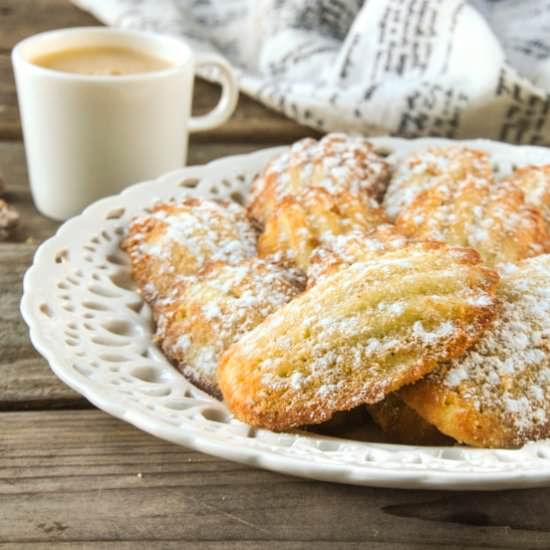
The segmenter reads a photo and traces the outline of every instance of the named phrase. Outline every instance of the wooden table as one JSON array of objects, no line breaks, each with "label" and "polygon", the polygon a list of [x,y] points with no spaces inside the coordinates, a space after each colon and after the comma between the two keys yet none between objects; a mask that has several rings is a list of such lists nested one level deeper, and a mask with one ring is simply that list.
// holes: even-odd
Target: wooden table
[{"label": "wooden table", "polygon": [[[205,549],[316,549],[495,548],[550,548],[550,489],[511,491],[496,493],[461,493],[370,489],[308,481],[262,471],[214,458],[158,440],[93,408],[87,401],[64,385],[51,373],[45,360],[34,351],[19,312],[21,280],[37,246],[57,229],[58,224],[39,215],[31,203],[9,54],[16,41],[42,30],[98,23],[63,0],[0,0],[0,167],[8,186],[7,199],[19,209],[23,219],[11,240],[0,244],[0,549],[52,548]],[[225,127],[194,137],[190,149],[190,163],[200,163],[229,154],[247,152],[266,146],[288,143],[313,132],[241,96],[237,113]],[[199,113],[213,105],[219,92],[215,86],[199,81],[194,109]]]}]

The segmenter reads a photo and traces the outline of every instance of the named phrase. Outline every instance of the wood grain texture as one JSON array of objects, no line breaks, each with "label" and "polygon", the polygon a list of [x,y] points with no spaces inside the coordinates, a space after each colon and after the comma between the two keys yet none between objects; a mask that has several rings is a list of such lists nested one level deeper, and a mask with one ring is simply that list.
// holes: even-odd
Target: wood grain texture
[{"label": "wood grain texture", "polygon": [[370,489],[302,480],[227,462],[160,441],[98,411],[0,413],[3,436],[0,442],[0,543],[25,544],[30,548],[61,542],[72,548],[109,548],[114,541],[127,543],[126,548],[170,548],[193,540],[193,548],[218,548],[226,541],[229,548],[371,548],[549,548],[548,520],[550,509],[550,489],[494,493],[445,493]]},{"label": "wood grain texture", "polygon": [[[366,550],[418,550],[425,549],[429,547],[422,543],[411,543],[399,544],[369,541],[368,546],[363,542],[356,542],[338,541],[338,547],[331,541],[276,541],[272,543],[264,541],[245,541],[241,540],[229,541],[188,541],[163,539],[163,540],[124,541],[76,542],[55,542],[55,548],[61,550],[164,550],[180,550],[184,549],[205,550],[265,550],[270,547],[279,550]],[[0,550],[51,550],[53,544],[49,542],[0,543]],[[463,550],[464,547],[453,545],[445,545],[446,550]],[[468,546],[469,550],[495,548],[496,547],[484,546]]]},{"label": "wood grain texture", "polygon": [[97,19],[91,15],[77,8],[67,0],[1,0],[0,5],[0,52],[8,53],[17,42],[30,35],[49,30],[67,27],[99,25]]},{"label": "wood grain texture", "polygon": [[48,367],[47,363],[34,349],[29,339],[27,327],[19,312],[19,304],[21,296],[21,283],[23,275],[30,264],[34,250],[34,245],[14,244],[2,244],[0,248],[0,339],[2,350],[0,357],[0,410],[8,410],[20,408],[57,407],[82,404],[86,401],[59,381]]}]

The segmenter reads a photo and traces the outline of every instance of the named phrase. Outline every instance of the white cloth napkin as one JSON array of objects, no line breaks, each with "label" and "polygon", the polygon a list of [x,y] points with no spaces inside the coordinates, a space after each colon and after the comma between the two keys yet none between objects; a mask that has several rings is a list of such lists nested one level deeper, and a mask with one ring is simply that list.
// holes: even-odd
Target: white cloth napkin
[{"label": "white cloth napkin", "polygon": [[107,24],[125,28],[145,29],[183,37],[196,52],[219,52],[236,68],[242,91],[303,124],[325,131],[333,130],[354,131],[369,135],[390,134],[408,137],[435,136],[454,138],[487,137],[511,142],[550,145],[550,0],[154,0],[74,0],[75,4],[91,12]]}]

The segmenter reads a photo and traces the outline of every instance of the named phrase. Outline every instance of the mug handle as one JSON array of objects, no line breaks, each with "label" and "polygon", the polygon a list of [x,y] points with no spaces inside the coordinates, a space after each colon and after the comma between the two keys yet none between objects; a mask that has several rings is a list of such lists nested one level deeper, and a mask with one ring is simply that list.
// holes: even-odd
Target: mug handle
[{"label": "mug handle", "polygon": [[238,99],[239,91],[236,77],[233,70],[224,59],[216,55],[202,55],[195,60],[195,68],[206,65],[215,66],[219,69],[221,76],[222,93],[217,105],[210,112],[205,115],[197,117],[192,117],[189,119],[188,128],[190,132],[195,132],[208,130],[224,124],[232,115],[236,107]]}]

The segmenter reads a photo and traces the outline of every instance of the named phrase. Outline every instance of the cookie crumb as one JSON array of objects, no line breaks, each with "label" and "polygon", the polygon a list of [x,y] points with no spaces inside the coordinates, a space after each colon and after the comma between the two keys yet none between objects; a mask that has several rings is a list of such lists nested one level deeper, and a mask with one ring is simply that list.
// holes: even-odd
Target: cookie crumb
[{"label": "cookie crumb", "polygon": [[4,200],[0,199],[0,240],[6,240],[10,235],[13,231],[17,224],[19,220],[19,215],[17,211],[13,208],[8,205]]}]

